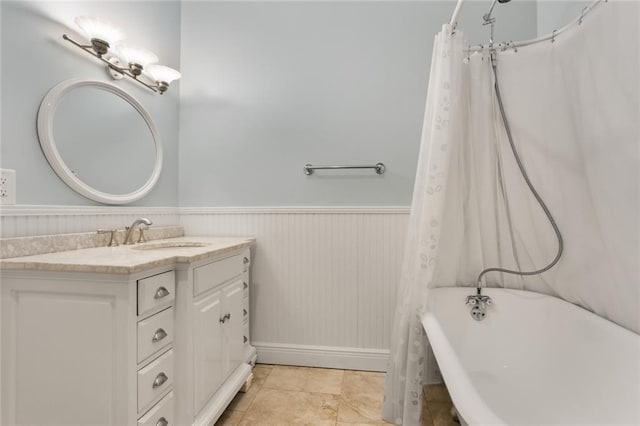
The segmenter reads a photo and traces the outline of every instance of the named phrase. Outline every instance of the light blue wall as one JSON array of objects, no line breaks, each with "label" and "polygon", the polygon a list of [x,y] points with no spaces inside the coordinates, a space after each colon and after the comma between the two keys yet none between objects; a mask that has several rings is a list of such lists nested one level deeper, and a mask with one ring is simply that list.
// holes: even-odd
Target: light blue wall
[{"label": "light blue wall", "polygon": [[[98,2],[89,1],[59,2],[1,1],[1,98],[0,167],[17,169],[17,198],[18,204],[95,205],[66,187],[50,169],[38,144],[35,122],[40,100],[54,84],[73,76],[112,82],[94,60],[60,39],[63,32],[74,32],[73,18],[78,15],[96,15],[125,27],[130,39],[156,52],[167,65],[182,69],[183,79],[166,95],[159,97],[128,81],[116,83],[139,99],[150,112],[159,127],[165,151],[164,169],[157,187],[136,205],[232,206],[333,205],[409,205],[416,165],[433,36],[451,15],[455,1],[389,2],[238,2],[182,1]],[[527,39],[536,34],[536,2],[518,0],[498,8],[496,39]],[[383,161],[389,167],[384,177],[371,174],[303,176],[303,163],[357,163]],[[488,29],[479,24],[489,2],[466,2],[460,24],[473,43],[487,40]]]},{"label": "light blue wall", "polygon": [[[181,93],[180,148],[180,206],[273,206],[408,205],[411,198],[423,117],[433,37],[450,17],[455,1],[287,2],[216,2],[182,1],[181,67],[184,77]],[[496,39],[526,39],[536,36],[536,2],[519,0],[498,7]],[[384,177],[367,172],[349,174],[327,173],[307,177],[302,172],[303,164],[373,163],[383,161],[388,167]],[[488,40],[488,28],[480,26],[481,17],[490,3],[467,1],[463,9],[460,26],[467,34],[471,44]]]},{"label": "light blue wall", "polygon": [[554,0],[538,0],[537,9],[537,31],[539,36],[548,34],[563,27],[576,19],[580,14],[584,7],[588,6],[592,0],[574,0],[570,1]]},{"label": "light blue wall", "polygon": [[[80,15],[96,16],[122,26],[132,44],[144,46],[156,53],[166,65],[178,68],[180,64],[180,1],[98,2],[90,1],[54,2],[1,1],[1,110],[2,118],[0,162],[2,168],[16,169],[17,175],[17,204],[88,205],[95,204],[72,191],[53,172],[40,149],[36,131],[36,117],[40,102],[49,89],[59,82],[73,77],[113,82],[96,60],[61,39],[63,33],[76,34],[74,17]],[[175,206],[178,200],[178,142],[179,84],[172,88],[168,95],[158,96],[135,83],[124,80],[116,83],[139,100],[149,111],[156,123],[162,137],[165,155],[164,168],[157,187],[136,205]],[[119,173],[118,163],[113,165],[113,173]],[[116,127],[112,131],[116,137],[120,129]]]}]

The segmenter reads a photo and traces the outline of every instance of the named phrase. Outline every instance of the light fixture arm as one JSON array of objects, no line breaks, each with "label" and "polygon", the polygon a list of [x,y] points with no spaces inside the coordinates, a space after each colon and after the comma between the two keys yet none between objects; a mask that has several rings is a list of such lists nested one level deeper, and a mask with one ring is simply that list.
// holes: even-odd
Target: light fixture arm
[{"label": "light fixture arm", "polygon": [[155,85],[149,84],[136,76],[128,69],[119,67],[110,62],[102,56],[93,51],[93,45],[83,45],[75,41],[65,34],[63,34],[63,39],[71,43],[77,47],[83,50],[101,61],[109,67],[109,68],[129,77],[130,78],[146,87],[156,93],[164,94],[164,90],[160,88],[161,84],[156,83]]}]

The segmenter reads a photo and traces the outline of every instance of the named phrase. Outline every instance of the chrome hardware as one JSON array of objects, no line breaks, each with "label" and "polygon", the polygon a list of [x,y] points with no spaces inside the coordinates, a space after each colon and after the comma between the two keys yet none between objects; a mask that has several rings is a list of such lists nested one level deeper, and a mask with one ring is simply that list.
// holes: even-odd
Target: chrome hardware
[{"label": "chrome hardware", "polygon": [[374,165],[323,165],[315,166],[310,164],[306,164],[303,168],[304,175],[312,175],[314,170],[323,169],[335,170],[338,169],[374,169],[377,174],[381,175],[385,173],[386,167],[383,163],[379,162]]},{"label": "chrome hardware", "polygon": [[168,426],[169,424],[165,417],[161,417],[157,422],[155,426]]},{"label": "chrome hardware", "polygon": [[108,245],[110,247],[115,247],[119,245],[117,239],[117,229],[112,229],[108,230],[104,229],[98,229],[97,232],[99,234],[105,234],[110,233],[110,239]]},{"label": "chrome hardware", "polygon": [[125,237],[123,243],[125,245],[129,245],[134,244],[133,239],[133,235],[135,231],[139,226],[143,224],[147,226],[151,226],[153,224],[152,221],[147,218],[139,218],[134,221],[131,226],[125,227]]},{"label": "chrome hardware", "polygon": [[493,304],[492,299],[488,296],[479,294],[467,296],[465,304],[471,306],[470,316],[477,321],[481,321],[486,317],[487,313],[487,307]]},{"label": "chrome hardware", "polygon": [[143,243],[148,241],[147,237],[145,235],[145,231],[149,229],[149,227],[147,226],[140,226],[139,229],[139,237],[137,242],[139,243]]},{"label": "chrome hardware", "polygon": [[162,372],[158,374],[155,379],[152,386],[154,389],[159,387],[163,385],[168,379],[168,376],[163,372]]},{"label": "chrome hardware", "polygon": [[225,315],[221,317],[219,321],[222,323],[224,323],[231,318],[231,314],[229,313],[225,314]]},{"label": "chrome hardware", "polygon": [[154,299],[160,299],[165,297],[169,295],[170,293],[164,286],[160,286],[162,287],[159,287],[154,296]]},{"label": "chrome hardware", "polygon": [[245,264],[245,265],[249,263],[249,259],[247,257],[243,257],[243,264]]},{"label": "chrome hardware", "polygon": [[243,339],[244,343],[247,343],[248,340],[246,336],[243,336],[244,341]]},{"label": "chrome hardware", "polygon": [[167,337],[167,335],[168,335],[164,329],[160,328],[154,333],[152,340],[153,343],[159,342],[160,341]]}]

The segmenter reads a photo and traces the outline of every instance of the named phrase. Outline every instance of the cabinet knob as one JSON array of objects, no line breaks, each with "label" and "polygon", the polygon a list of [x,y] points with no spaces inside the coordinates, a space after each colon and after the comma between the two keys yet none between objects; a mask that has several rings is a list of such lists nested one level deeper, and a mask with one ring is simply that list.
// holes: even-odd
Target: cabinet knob
[{"label": "cabinet knob", "polygon": [[245,264],[245,265],[249,263],[249,259],[247,257],[243,257],[243,264]]},{"label": "cabinet knob", "polygon": [[164,329],[162,328],[158,328],[160,329],[157,329],[153,336],[152,341],[154,343],[158,342],[164,339],[168,335]]},{"label": "cabinet knob", "polygon": [[169,295],[171,293],[163,286],[161,286],[156,292],[154,296],[154,299],[160,299],[165,297]]},{"label": "cabinet knob", "polygon": [[165,417],[161,417],[157,422],[155,426],[168,426],[169,424]]},{"label": "cabinet knob", "polygon": [[168,379],[168,376],[163,372],[162,372],[158,374],[155,379],[152,386],[154,389],[159,387],[163,385]]}]

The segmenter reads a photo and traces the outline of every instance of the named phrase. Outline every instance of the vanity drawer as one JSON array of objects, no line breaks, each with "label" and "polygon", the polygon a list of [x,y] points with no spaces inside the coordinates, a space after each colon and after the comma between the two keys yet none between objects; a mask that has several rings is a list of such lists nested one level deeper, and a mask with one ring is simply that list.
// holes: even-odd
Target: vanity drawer
[{"label": "vanity drawer", "polygon": [[137,425],[140,426],[175,426],[174,415],[174,403],[173,392],[171,392],[154,406],[142,417],[138,420]]},{"label": "vanity drawer", "polygon": [[231,257],[214,262],[194,269],[194,297],[229,281],[242,273],[242,265],[243,257],[239,255]]},{"label": "vanity drawer", "polygon": [[145,367],[138,371],[137,376],[138,393],[137,391],[138,412],[144,411],[153,401],[157,399],[170,388],[173,382],[173,374],[174,370],[173,357],[173,348],[166,353],[162,355]]},{"label": "vanity drawer", "polygon": [[138,362],[142,361],[169,344],[173,341],[174,333],[174,312],[173,308],[169,308],[137,323],[137,358]]},{"label": "vanity drawer", "polygon": [[138,280],[137,297],[138,316],[155,308],[169,304],[175,299],[175,274],[173,270],[146,278]]}]

